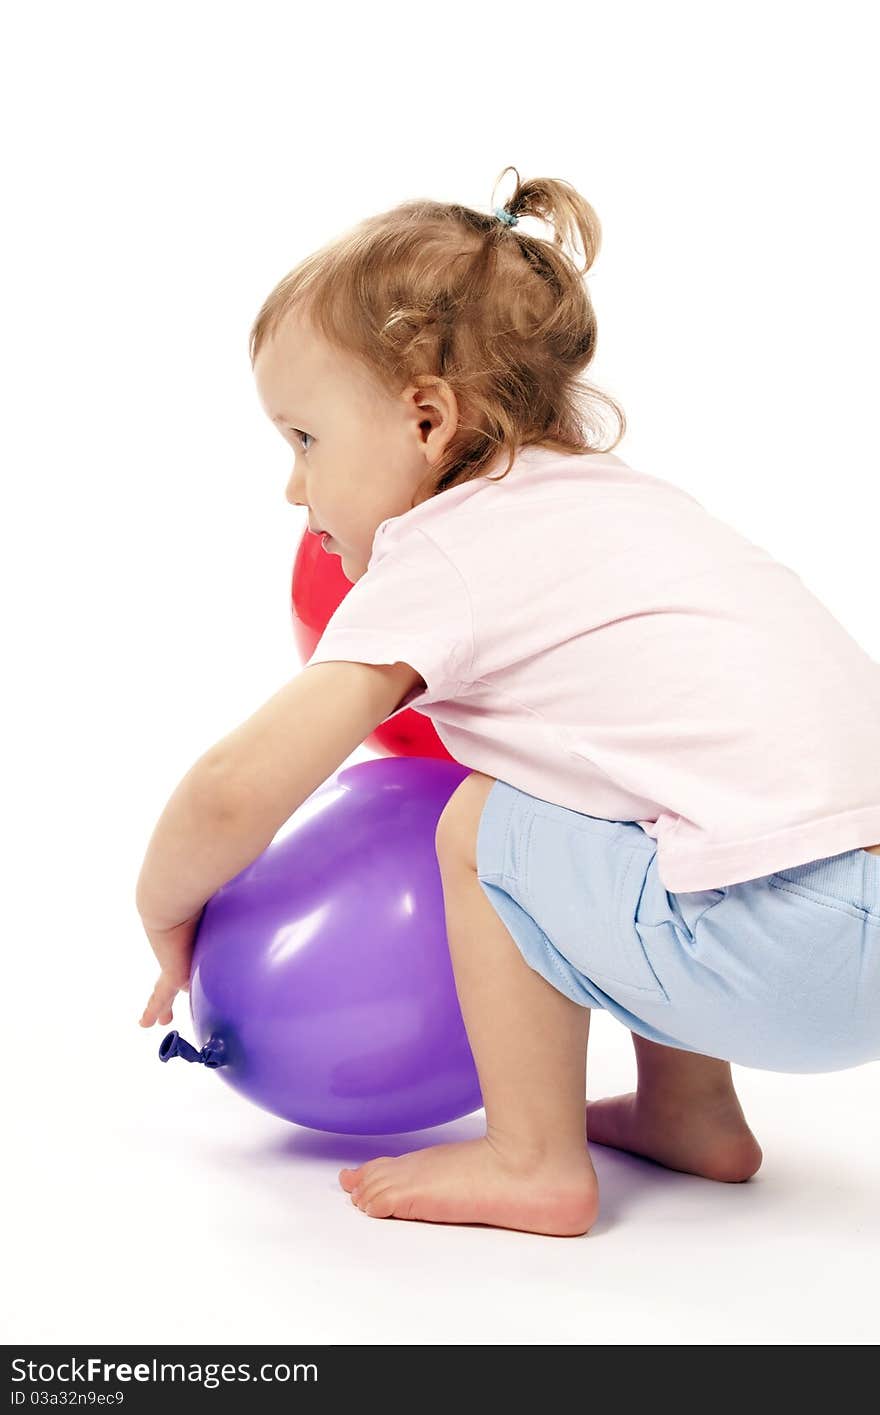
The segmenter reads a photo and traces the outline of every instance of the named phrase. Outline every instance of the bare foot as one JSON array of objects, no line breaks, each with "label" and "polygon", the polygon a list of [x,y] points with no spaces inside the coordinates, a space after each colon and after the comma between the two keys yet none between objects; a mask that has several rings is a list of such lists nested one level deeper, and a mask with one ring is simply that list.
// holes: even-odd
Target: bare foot
[{"label": "bare foot", "polygon": [[343,1188],[351,1194],[352,1202],[370,1217],[464,1224],[476,1223],[557,1236],[583,1236],[595,1222],[599,1206],[598,1181],[588,1152],[527,1163],[499,1153],[486,1136],[476,1140],[432,1146],[397,1157],[378,1157],[354,1169],[341,1169],[338,1177]]},{"label": "bare foot", "polygon": [[586,1103],[588,1143],[599,1143],[629,1151],[669,1168],[724,1182],[742,1182],[750,1178],[761,1165],[763,1153],[744,1116],[738,1099],[732,1091],[713,1099],[653,1098],[649,1101],[636,1092]]}]

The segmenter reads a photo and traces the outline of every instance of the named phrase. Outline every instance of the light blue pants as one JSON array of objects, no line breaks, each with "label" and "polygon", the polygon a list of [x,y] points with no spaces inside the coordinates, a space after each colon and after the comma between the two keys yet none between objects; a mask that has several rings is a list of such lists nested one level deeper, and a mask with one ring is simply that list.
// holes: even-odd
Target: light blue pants
[{"label": "light blue pants", "polygon": [[611,821],[562,808],[497,780],[486,799],[478,830],[477,861],[479,881],[529,966],[573,1001],[588,1008],[604,1008],[635,1033],[662,1044],[763,1070],[802,1073],[840,1071],[880,1059],[880,857],[857,849],[733,885],[696,892],[668,893],[661,883],[656,869],[656,842],[637,823]]}]

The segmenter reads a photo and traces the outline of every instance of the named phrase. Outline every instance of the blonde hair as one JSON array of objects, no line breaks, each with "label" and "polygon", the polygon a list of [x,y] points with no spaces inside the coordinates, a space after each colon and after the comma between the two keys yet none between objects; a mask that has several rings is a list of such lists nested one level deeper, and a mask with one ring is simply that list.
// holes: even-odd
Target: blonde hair
[{"label": "blonde hair", "polygon": [[[502,170],[515,172],[518,184],[505,209],[513,216],[534,216],[554,225],[553,243],[522,232],[498,218],[459,204],[416,199],[368,218],[303,260],[267,295],[250,332],[251,367],[264,343],[293,309],[301,310],[330,344],[361,361],[392,397],[409,384],[420,386],[439,375],[457,398],[461,421],[436,468],[431,496],[481,474],[503,449],[510,459],[502,477],[511,471],[517,448],[535,444],[570,453],[611,451],[625,435],[626,417],[618,402],[579,376],[594,358],[598,326],[584,279],[600,249],[601,227],[593,207],[566,181],[541,177],[521,183],[517,169]],[[594,438],[604,436],[603,406],[615,413],[621,427],[615,440],[603,448]],[[562,247],[577,231],[586,262],[579,271]]]}]

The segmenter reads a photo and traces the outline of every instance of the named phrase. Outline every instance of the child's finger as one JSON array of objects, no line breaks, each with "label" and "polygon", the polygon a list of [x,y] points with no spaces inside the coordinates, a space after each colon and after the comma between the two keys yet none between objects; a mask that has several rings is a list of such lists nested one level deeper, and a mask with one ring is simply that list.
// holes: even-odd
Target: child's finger
[{"label": "child's finger", "polygon": [[163,1015],[161,1008],[148,1006],[141,1018],[140,1025],[147,1027],[154,1025],[157,1021],[163,1024],[170,1023],[173,1019],[173,1015],[170,1007],[165,1007]]},{"label": "child's finger", "polygon": [[172,1004],[178,988],[168,981],[163,973],[158,981],[149,999],[141,1019],[141,1025],[150,1026],[159,1021],[163,1024],[173,1021]]},{"label": "child's finger", "polygon": [[152,998],[146,1006],[142,1015],[141,1021],[141,1025],[149,1027],[153,1025],[158,1019],[158,1006]]}]

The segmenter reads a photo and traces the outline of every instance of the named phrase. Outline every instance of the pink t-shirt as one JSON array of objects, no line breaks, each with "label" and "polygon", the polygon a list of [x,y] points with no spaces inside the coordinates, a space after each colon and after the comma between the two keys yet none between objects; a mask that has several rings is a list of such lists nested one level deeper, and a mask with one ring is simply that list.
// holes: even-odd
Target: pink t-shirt
[{"label": "pink t-shirt", "polygon": [[[539,798],[593,816],[636,823],[657,841],[658,875],[670,893],[724,886],[880,841],[880,667],[789,568],[711,514],[682,488],[632,468],[614,453],[573,455],[532,447],[521,449],[508,476],[494,483],[482,477],[454,487],[377,526],[368,567],[333,613],[310,661],[408,662],[425,680],[391,716],[410,706],[430,718],[452,758]],[[507,458],[499,457],[489,471],[502,472]]]}]

